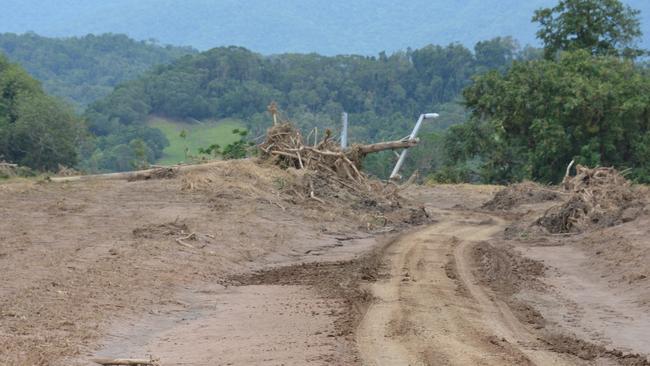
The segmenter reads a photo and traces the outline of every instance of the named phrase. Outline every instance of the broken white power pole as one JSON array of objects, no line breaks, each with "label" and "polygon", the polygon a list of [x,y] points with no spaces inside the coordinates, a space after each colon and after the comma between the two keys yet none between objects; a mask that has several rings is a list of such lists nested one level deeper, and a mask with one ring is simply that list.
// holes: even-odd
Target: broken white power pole
[{"label": "broken white power pole", "polygon": [[341,142],[341,146],[342,150],[343,150],[347,149],[348,141],[348,115],[345,111],[342,114],[342,121]]},{"label": "broken white power pole", "polygon": [[[427,113],[425,114],[421,114],[412,132],[407,139],[409,140],[413,140],[416,138],[420,128],[422,124],[425,119],[434,119],[440,116],[436,113]],[[397,162],[390,176],[390,179],[396,179],[399,175],[399,171],[405,160],[407,155],[408,149],[405,148],[401,153]]]}]

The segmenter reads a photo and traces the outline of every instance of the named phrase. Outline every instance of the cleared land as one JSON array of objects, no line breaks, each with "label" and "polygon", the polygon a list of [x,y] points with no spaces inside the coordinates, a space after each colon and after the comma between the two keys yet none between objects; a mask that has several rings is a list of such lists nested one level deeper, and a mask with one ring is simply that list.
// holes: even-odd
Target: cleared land
[{"label": "cleared land", "polygon": [[[413,186],[400,189],[398,205],[348,195],[344,189],[328,192],[315,181],[319,199],[296,199],[302,174],[248,160],[223,162],[202,170],[137,181],[82,181],[66,183],[6,182],[0,186],[0,267],[0,365],[90,365],[92,357],[157,357],[162,365],[471,365],[647,365],[650,348],[646,333],[650,327],[649,207],[636,199],[649,196],[642,188],[629,208],[602,226],[592,221],[579,232],[549,234],[538,225],[539,218],[570,201],[570,194],[552,187],[524,186],[497,195],[499,202],[487,203],[501,187],[463,185]],[[421,216],[421,203],[429,217]]]},{"label": "cleared land", "polygon": [[[176,121],[159,117],[150,117],[147,123],[148,126],[160,129],[169,141],[171,145],[163,150],[164,155],[157,163],[163,165],[171,165],[187,161],[186,156],[185,149],[188,148],[191,155],[198,155],[198,148],[206,148],[215,143],[223,147],[238,140],[239,136],[233,134],[231,130],[246,128],[241,121],[233,119],[225,119],[217,121],[198,121],[195,123],[189,123]],[[181,134],[182,130],[186,132],[186,137],[182,139]]]}]

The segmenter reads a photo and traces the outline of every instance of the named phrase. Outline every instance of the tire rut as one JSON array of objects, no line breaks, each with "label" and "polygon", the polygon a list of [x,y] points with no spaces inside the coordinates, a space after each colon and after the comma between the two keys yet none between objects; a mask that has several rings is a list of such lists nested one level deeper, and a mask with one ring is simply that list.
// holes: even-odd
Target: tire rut
[{"label": "tire rut", "polygon": [[[367,312],[358,329],[356,338],[363,364],[368,365],[466,365],[470,364],[491,365],[559,365],[568,364],[562,355],[546,350],[526,327],[518,321],[505,303],[493,299],[486,290],[479,286],[472,273],[471,249],[474,244],[488,239],[505,227],[503,220],[483,214],[455,211],[440,212],[444,220],[416,232],[407,234],[395,242],[385,251],[385,257],[389,263],[390,275],[388,279],[373,284],[370,288],[376,299]],[[455,263],[455,278],[449,278],[447,265],[450,261]],[[459,285],[465,289],[459,292]]]}]

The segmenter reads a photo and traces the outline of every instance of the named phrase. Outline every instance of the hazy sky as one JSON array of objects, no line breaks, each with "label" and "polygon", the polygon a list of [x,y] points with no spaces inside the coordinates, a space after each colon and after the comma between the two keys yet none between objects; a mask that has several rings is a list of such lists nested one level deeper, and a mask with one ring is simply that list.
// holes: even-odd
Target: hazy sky
[{"label": "hazy sky", "polygon": [[[127,34],[136,39],[156,39],[163,43],[193,46],[202,50],[223,45],[240,45],[265,54],[284,52],[317,52],[326,54],[347,53],[375,54],[381,50],[391,51],[430,44],[443,44],[459,42],[471,47],[475,42],[497,36],[512,35],[523,44],[530,43],[536,44],[535,36],[536,26],[530,22],[534,10],[543,6],[552,6],[556,0],[412,0],[407,1],[335,0],[53,0],[1,0],[0,32],[22,32],[31,31],[48,36],[68,36],[110,32]],[[642,11],[642,23],[646,36],[641,42],[644,47],[650,48],[650,0],[628,0],[627,3]]]}]

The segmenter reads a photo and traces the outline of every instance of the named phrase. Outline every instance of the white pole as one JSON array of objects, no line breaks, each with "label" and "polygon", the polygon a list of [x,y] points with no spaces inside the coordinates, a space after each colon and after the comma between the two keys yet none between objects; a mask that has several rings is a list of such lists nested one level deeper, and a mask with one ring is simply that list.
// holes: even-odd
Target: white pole
[{"label": "white pole", "polygon": [[[436,113],[429,113],[425,114],[421,114],[412,132],[408,138],[410,141],[416,138],[420,128],[424,119],[434,119],[440,116]],[[401,154],[390,176],[390,179],[395,179],[398,175],[399,171],[405,160],[407,155],[408,149],[404,149]]]},{"label": "white pole", "polygon": [[348,143],[348,115],[345,111],[342,114],[342,122],[341,143],[341,147],[343,150],[347,149]]}]

